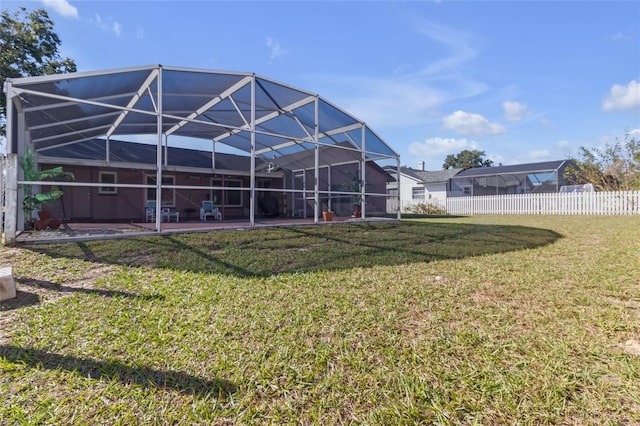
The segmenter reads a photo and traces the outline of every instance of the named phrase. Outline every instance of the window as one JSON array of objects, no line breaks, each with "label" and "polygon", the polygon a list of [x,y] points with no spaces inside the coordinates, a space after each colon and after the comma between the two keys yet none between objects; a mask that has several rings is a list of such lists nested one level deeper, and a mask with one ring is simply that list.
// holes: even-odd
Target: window
[{"label": "window", "polygon": [[467,196],[471,196],[472,194],[472,187],[470,186],[463,186],[462,189],[463,195]]},{"label": "window", "polygon": [[[243,192],[239,190],[230,190],[214,189],[212,192],[214,205],[219,206],[223,205],[227,207],[243,207]],[[234,188],[242,188],[242,179],[226,179],[224,180],[217,178],[212,180],[212,186]]]},{"label": "window", "polygon": [[[103,184],[117,184],[117,173],[113,172],[99,172],[99,182]],[[98,192],[100,194],[106,195],[113,194],[117,194],[117,187],[111,186],[100,186]]]},{"label": "window", "polygon": [[423,200],[425,197],[425,191],[424,187],[413,187],[412,190],[412,199],[416,200],[418,199]]},{"label": "window", "polygon": [[[163,187],[161,195],[161,207],[175,207],[175,189],[171,188],[165,188]],[[162,176],[162,185],[175,185],[175,178],[172,176]],[[154,201],[156,198],[156,188],[147,188],[147,201]],[[157,180],[155,175],[147,175],[147,185],[156,185]]]}]

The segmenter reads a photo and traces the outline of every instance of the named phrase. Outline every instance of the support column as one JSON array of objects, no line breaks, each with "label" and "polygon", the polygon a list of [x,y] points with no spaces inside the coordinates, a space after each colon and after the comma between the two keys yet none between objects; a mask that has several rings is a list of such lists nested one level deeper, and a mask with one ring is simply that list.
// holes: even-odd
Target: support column
[{"label": "support column", "polygon": [[319,219],[320,212],[319,187],[319,106],[318,97],[317,95],[314,102],[315,106],[315,114],[314,141],[315,145],[314,156],[314,223],[318,223]]},{"label": "support column", "polygon": [[400,173],[401,171],[401,165],[400,158],[398,157],[396,158],[397,164],[397,219],[400,220],[401,218],[402,209],[401,200],[402,200],[401,195],[401,187],[400,183],[401,177]]},{"label": "support column", "polygon": [[362,137],[361,160],[361,175],[360,179],[361,181],[361,185],[360,189],[361,193],[360,197],[361,201],[361,218],[366,218],[366,194],[366,153],[365,155],[366,147],[366,124],[362,123]]},{"label": "support column", "polygon": [[250,175],[250,225],[252,228],[255,224],[255,157],[256,153],[255,144],[255,83],[256,77],[254,73],[251,82],[251,122],[250,126],[251,130],[251,153],[250,168],[251,166]]},{"label": "support column", "polygon": [[161,233],[161,228],[162,216],[161,212],[162,208],[162,150],[163,116],[162,97],[163,99],[162,84],[162,67],[159,67],[159,71],[157,79],[158,96],[157,103],[157,147],[156,170],[156,222],[155,220],[157,233]]}]

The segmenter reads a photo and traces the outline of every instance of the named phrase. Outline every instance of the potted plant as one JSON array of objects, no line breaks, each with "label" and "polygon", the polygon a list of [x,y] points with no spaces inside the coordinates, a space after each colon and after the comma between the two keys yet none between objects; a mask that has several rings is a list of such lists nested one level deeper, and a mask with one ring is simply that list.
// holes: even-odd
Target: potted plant
[{"label": "potted plant", "polygon": [[[53,230],[61,225],[61,219],[52,219],[48,211],[38,211],[38,220],[33,221],[33,213],[43,205],[48,202],[59,198],[63,195],[63,191],[56,185],[51,186],[51,190],[47,192],[34,194],[32,184],[24,184],[24,192],[23,209],[25,213],[25,221],[30,224],[32,220],[35,229],[45,229],[50,226]],[[38,170],[35,158],[35,154],[31,148],[27,148],[26,152],[22,158],[21,163],[26,181],[42,181],[48,179],[64,179],[71,180],[75,179],[73,173],[69,172],[65,172],[61,166],[56,167],[44,170]]]},{"label": "potted plant", "polygon": [[351,177],[352,181],[348,186],[349,190],[355,193],[353,197],[354,201],[354,211],[352,215],[353,218],[361,218],[361,204],[362,200],[361,185],[361,181],[357,175],[349,173]]}]

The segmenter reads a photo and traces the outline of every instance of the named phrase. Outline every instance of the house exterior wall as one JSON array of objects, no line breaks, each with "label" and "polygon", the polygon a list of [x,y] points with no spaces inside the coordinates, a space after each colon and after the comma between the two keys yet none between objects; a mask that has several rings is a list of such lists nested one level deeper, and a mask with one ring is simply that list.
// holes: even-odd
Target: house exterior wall
[{"label": "house exterior wall", "polygon": [[424,201],[424,197],[414,199],[414,188],[424,188],[424,184],[420,181],[414,178],[403,173],[400,173],[400,194],[401,210],[404,210],[405,207],[413,205]]},{"label": "house exterior wall", "polygon": [[[63,197],[49,203],[46,207],[52,215],[69,221],[86,222],[113,222],[144,221],[147,201],[155,201],[155,191],[147,188],[132,188],[112,187],[112,192],[101,190],[110,187],[105,183],[104,187],[75,185],[82,182],[101,183],[100,176],[105,173],[116,175],[116,184],[150,184],[149,177],[155,177],[155,172],[143,170],[65,165],[64,170],[75,174],[74,186],[65,185],[61,182],[60,187],[64,192]],[[173,178],[172,186],[202,186],[202,189],[163,189],[163,206],[180,213],[180,218],[199,220],[199,210],[203,200],[213,200],[215,206],[219,207],[225,219],[248,218],[250,213],[250,176],[167,171],[162,174],[163,180]],[[300,171],[297,176],[305,176],[306,193],[293,194],[269,189],[280,190],[292,187],[292,173],[275,173],[271,176],[256,176],[256,195],[255,216],[273,215],[276,204],[279,215],[313,217],[314,170]],[[319,191],[342,190],[353,182],[352,176],[357,176],[357,163],[320,168]],[[321,194],[321,209],[338,208],[340,216],[351,216],[354,208],[354,196],[332,196]],[[367,191],[384,193],[387,176],[382,170],[374,166],[367,166]],[[371,196],[367,201],[367,210],[384,214],[386,198]],[[221,186],[229,188],[224,190],[211,190],[207,186]],[[41,164],[43,168],[54,167],[58,164]],[[294,181],[294,189],[303,189],[297,186]],[[267,200],[270,207],[266,209]]]},{"label": "house exterior wall", "polygon": [[[380,169],[376,167],[367,167],[366,180],[366,191],[381,194],[386,194],[386,185],[389,176]],[[386,196],[375,196],[371,195],[366,197],[366,215],[379,215],[386,214]]]},{"label": "house exterior wall", "polygon": [[[400,196],[401,210],[404,210],[414,205],[424,203],[431,203],[443,207],[447,196],[447,192],[448,182],[437,182],[425,183],[418,179],[404,173],[400,173]],[[387,192],[395,190],[398,186],[397,182],[390,182],[387,186]],[[414,190],[418,191],[423,190],[422,196],[415,197]],[[395,200],[389,200],[388,206],[395,206]]]},{"label": "house exterior wall", "polygon": [[[118,188],[116,193],[105,194],[97,187],[66,186],[62,182],[60,186],[64,193],[61,199],[55,200],[43,207],[51,211],[53,216],[75,221],[103,221],[107,220],[114,221],[139,220],[144,219],[144,209],[146,202],[145,189],[127,188]],[[117,183],[141,184],[145,182],[145,172],[119,169],[100,169],[91,167],[75,166],[64,166],[64,170],[74,173],[76,182],[99,182],[99,172],[104,171],[115,173],[117,177]]]},{"label": "house exterior wall", "polygon": [[[320,167],[319,172],[320,212],[331,209],[337,217],[350,217],[354,212],[358,197],[354,191],[354,176],[357,182],[359,174],[359,163],[350,163],[328,167]],[[294,180],[294,188],[300,191],[303,187],[302,175],[304,175],[304,186],[307,192],[304,200],[302,194],[294,194],[294,215],[312,217],[314,213],[314,170],[293,172],[299,178]],[[366,183],[366,192],[384,194],[388,175],[382,169],[367,163],[365,179]],[[386,214],[386,196],[367,196],[366,203],[366,214]],[[334,194],[331,192],[354,192],[354,195],[340,194]]]},{"label": "house exterior wall", "polygon": [[[69,221],[106,222],[144,221],[146,202],[156,200],[148,196],[156,193],[145,188],[117,188],[113,193],[103,193],[102,187],[66,186],[61,182],[60,187],[64,192],[62,197],[49,203],[44,207],[51,212],[53,217],[59,217]],[[246,189],[249,185],[249,177],[245,176],[213,175],[188,172],[164,172],[163,178],[173,178],[173,185],[184,186],[203,186],[203,189],[164,189],[171,194],[162,205],[180,213],[180,219],[199,219],[199,209],[203,201],[215,199],[217,191],[205,187],[214,185],[214,179],[224,187],[226,182],[231,180],[245,190],[227,190],[238,194],[239,202],[232,206],[226,205],[224,200],[216,200],[214,204],[220,208],[225,219],[244,218],[249,216],[250,194]],[[65,165],[63,170],[75,173],[75,182],[100,183],[100,173],[114,173],[117,177],[116,184],[148,184],[148,178],[156,173],[138,170]],[[260,178],[261,185],[274,189],[283,188],[282,177]],[[284,205],[283,199],[285,195],[279,192],[275,192],[279,205]],[[43,165],[43,167],[52,167],[57,165]],[[258,196],[264,192],[259,190]],[[259,214],[257,206],[255,214]]]},{"label": "house exterior wall", "polygon": [[427,183],[425,196],[428,202],[435,204],[439,206],[444,207],[446,202],[447,192],[447,182],[437,182],[433,183]]}]

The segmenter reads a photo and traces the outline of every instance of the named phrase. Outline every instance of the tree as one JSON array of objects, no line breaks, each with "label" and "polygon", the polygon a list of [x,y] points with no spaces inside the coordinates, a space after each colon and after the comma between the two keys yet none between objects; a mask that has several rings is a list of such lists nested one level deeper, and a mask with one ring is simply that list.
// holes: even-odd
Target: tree
[{"label": "tree", "polygon": [[462,168],[466,169],[480,167],[490,167],[493,165],[493,161],[488,159],[482,159],[485,155],[485,151],[473,150],[472,151],[464,150],[455,155],[451,154],[446,156],[443,166],[444,169],[455,168]]},{"label": "tree", "polygon": [[597,191],[624,191],[640,189],[640,141],[626,130],[624,144],[618,139],[612,144],[606,144],[603,149],[579,147],[579,159],[572,159],[573,165],[568,166],[565,170],[564,176],[571,184],[578,184],[591,183]]},{"label": "tree", "polygon": [[[12,14],[5,10],[2,11],[0,19],[0,89],[4,86],[6,78],[14,78],[72,72],[76,72],[76,63],[70,58],[61,59],[58,50],[61,40],[53,30],[53,24],[44,8],[29,12],[22,6],[17,11]],[[6,95],[0,90],[0,141],[4,139],[6,128]]]}]

